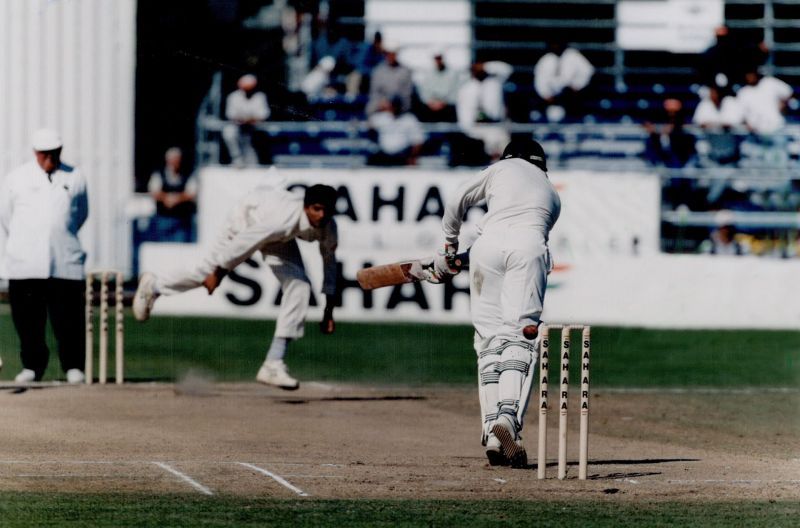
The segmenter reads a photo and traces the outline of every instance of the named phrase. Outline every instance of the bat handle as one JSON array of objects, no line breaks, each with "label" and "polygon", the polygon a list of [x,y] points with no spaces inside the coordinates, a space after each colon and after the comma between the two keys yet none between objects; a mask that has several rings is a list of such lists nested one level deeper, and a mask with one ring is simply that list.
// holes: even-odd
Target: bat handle
[{"label": "bat handle", "polygon": [[469,266],[469,252],[465,252],[459,254],[455,256],[452,262],[452,266],[457,269],[462,270]]}]

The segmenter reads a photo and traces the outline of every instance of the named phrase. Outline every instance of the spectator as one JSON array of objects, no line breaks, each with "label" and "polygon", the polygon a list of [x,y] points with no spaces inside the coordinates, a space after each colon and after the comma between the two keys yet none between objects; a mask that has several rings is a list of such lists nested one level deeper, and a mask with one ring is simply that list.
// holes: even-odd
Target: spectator
[{"label": "spectator", "polygon": [[259,144],[256,126],[268,119],[271,113],[266,96],[263,92],[257,90],[257,78],[253,75],[248,74],[241,77],[237,82],[238,89],[230,94],[226,100],[225,116],[230,122],[223,127],[222,134],[233,163],[238,166],[260,163],[259,150],[263,150]]},{"label": "spectator", "polygon": [[329,73],[330,77],[329,84],[334,89],[333,95],[346,92],[348,80],[355,69],[355,59],[357,52],[357,45],[348,38],[340,25],[333,23],[325,29],[325,22],[323,21],[323,28],[315,42],[314,51],[314,59],[318,65],[327,57],[333,57],[333,68]]},{"label": "spectator", "polygon": [[746,85],[738,91],[737,98],[743,110],[745,123],[750,130],[757,134],[772,134],[780,130],[785,124],[784,112],[789,101],[793,95],[793,91],[790,85],[772,76],[762,76],[758,71],[751,71],[744,75]]},{"label": "spectator", "polygon": [[434,56],[434,68],[420,76],[417,89],[421,103],[420,109],[417,113],[421,120],[428,122],[456,122],[455,104],[461,79],[459,73],[446,66],[442,53],[438,52]]},{"label": "spectator", "polygon": [[[568,47],[565,42],[555,41],[548,44],[548,52],[539,59],[534,69],[534,89],[548,107],[558,106],[562,107],[565,114],[569,116],[577,116],[581,114],[583,100],[587,89],[594,73],[594,67],[578,50]],[[561,112],[548,111],[548,115],[551,120],[561,120],[552,116]]]},{"label": "spectator", "polygon": [[756,44],[751,41],[747,42],[732,35],[728,27],[720,26],[715,30],[716,42],[705,51],[700,62],[701,70],[699,81],[702,85],[709,86],[715,85],[731,89],[744,83],[745,74],[752,69],[756,69],[763,64],[767,55],[767,49],[764,41]]},{"label": "spectator", "polygon": [[194,240],[194,216],[196,211],[197,181],[184,167],[182,151],[176,147],[172,147],[166,151],[164,168],[152,173],[148,185],[148,191],[156,202],[155,229],[157,240],[188,243]]},{"label": "spectator", "polygon": [[363,42],[358,46],[353,59],[355,68],[348,79],[347,90],[348,95],[354,96],[363,93],[368,93],[370,88],[370,81],[373,70],[384,60],[384,52],[381,32],[376,32],[371,43]]},{"label": "spectator", "polygon": [[84,267],[85,255],[78,238],[78,233],[88,216],[87,182],[79,170],[61,162],[62,141],[57,132],[45,128],[34,133],[32,143],[35,159],[12,171],[5,179],[0,195],[0,238],[6,241],[5,247],[0,249],[4,259],[6,277],[9,281],[9,298],[13,323],[20,340],[20,352],[23,369],[14,380],[18,382],[40,381],[48,366],[49,352],[46,340],[46,323],[49,318],[58,346],[59,359],[68,383],[75,384],[84,382],[85,342],[85,327],[84,314],[85,298]]},{"label": "spectator", "polygon": [[716,85],[712,85],[706,91],[695,111],[692,122],[703,129],[709,144],[708,158],[712,162],[719,165],[736,164],[740,159],[739,140],[731,129],[744,124],[743,112],[737,98]]},{"label": "spectator", "polygon": [[290,92],[299,92],[302,80],[307,76],[310,69],[310,62],[313,43],[311,33],[313,15],[305,10],[300,6],[287,6],[283,9],[282,22],[282,27],[284,34],[282,41],[283,49],[286,56],[287,87]]},{"label": "spectator", "polygon": [[347,37],[337,24],[332,24],[328,26],[322,21],[322,27],[313,45],[314,59],[318,62],[324,57],[333,57],[338,68],[337,73],[346,73],[351,66],[355,46]]},{"label": "spectator", "polygon": [[384,44],[385,60],[373,70],[370,85],[369,99],[366,108],[366,112],[368,116],[385,107],[395,98],[401,98],[403,112],[410,109],[413,87],[411,71],[406,67],[401,65],[397,59],[397,47],[392,44]]},{"label": "spectator", "polygon": [[504,81],[512,74],[512,67],[508,64],[499,61],[483,62],[474,63],[471,68],[471,78],[459,89],[456,106],[457,119],[461,135],[455,137],[451,148],[451,165],[463,164],[470,165],[480,165],[491,159],[497,159],[511,138],[502,123],[506,116],[503,88]]},{"label": "spectator", "polygon": [[710,237],[700,244],[700,252],[705,254],[735,256],[741,256],[747,254],[745,246],[739,243],[736,239],[737,232],[735,226],[731,224],[726,224],[711,232]]},{"label": "spectator", "polygon": [[331,85],[331,74],[336,66],[336,61],[333,57],[325,56],[320,61],[303,80],[301,84],[301,89],[309,101],[313,101],[321,98],[328,99],[336,95],[336,90]]},{"label": "spectator", "polygon": [[395,98],[387,105],[370,117],[369,124],[377,132],[380,151],[370,157],[369,164],[386,166],[415,165],[426,137],[420,123],[414,115],[402,110],[402,102],[399,98]]},{"label": "spectator", "polygon": [[680,168],[688,164],[695,154],[695,140],[693,136],[685,131],[683,106],[680,100],[671,98],[664,101],[663,106],[665,114],[665,124],[660,127],[650,122],[646,122],[644,126],[649,135],[646,141],[645,158],[652,164],[665,166],[669,168]]},{"label": "spectator", "polygon": [[793,94],[793,88],[783,81],[771,76],[763,76],[754,70],[745,75],[746,85],[739,90],[737,97],[743,109],[745,124],[754,135],[751,139],[752,149],[749,157],[751,161],[757,160],[762,166],[784,167],[788,164],[789,156],[786,147],[788,138],[781,132],[785,125],[784,113]]}]

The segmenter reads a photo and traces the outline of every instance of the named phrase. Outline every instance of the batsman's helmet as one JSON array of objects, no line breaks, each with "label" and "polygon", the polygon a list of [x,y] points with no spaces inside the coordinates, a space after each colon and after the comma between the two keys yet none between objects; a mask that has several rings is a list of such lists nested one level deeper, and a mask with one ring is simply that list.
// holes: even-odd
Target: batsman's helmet
[{"label": "batsman's helmet", "polygon": [[546,160],[545,153],[541,145],[535,140],[526,138],[522,139],[513,139],[504,149],[501,159],[518,158],[530,162],[544,171],[547,171]]}]

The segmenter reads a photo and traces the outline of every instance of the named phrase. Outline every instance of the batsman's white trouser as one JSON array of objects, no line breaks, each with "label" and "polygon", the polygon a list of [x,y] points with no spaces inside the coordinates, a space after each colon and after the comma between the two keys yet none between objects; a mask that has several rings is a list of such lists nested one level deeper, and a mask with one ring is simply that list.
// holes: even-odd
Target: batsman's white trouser
[{"label": "batsman's white trouser", "polygon": [[[281,244],[270,244],[269,253],[264,255],[264,259],[280,283],[283,294],[276,323],[275,336],[296,339],[304,336],[304,325],[308,310],[311,290],[310,282],[306,274],[301,254],[295,239]],[[227,228],[218,242],[194,268],[173,270],[157,277],[156,289],[160,295],[171,295],[201,287],[205,277],[215,269],[218,262],[224,262],[234,256],[220,254],[222,248],[226,246],[221,242],[228,237],[229,232]]]},{"label": "batsman's white trouser", "polygon": [[498,414],[510,414],[519,431],[522,427],[537,357],[536,347],[537,341],[525,339],[522,333],[524,327],[533,324],[538,325],[543,305],[547,276],[551,268],[550,254],[539,233],[528,230],[516,230],[512,228],[501,232],[483,233],[472,246],[470,256],[471,311],[475,332],[475,350],[478,355],[479,385],[484,440]]}]

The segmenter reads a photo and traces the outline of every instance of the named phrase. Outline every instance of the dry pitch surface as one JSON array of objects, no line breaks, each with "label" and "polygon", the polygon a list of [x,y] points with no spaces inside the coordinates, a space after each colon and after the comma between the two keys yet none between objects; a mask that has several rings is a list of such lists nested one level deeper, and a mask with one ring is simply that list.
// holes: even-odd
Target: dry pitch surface
[{"label": "dry pitch surface", "polygon": [[[571,415],[569,479],[537,481],[535,468],[536,408],[531,408],[525,438],[531,464],[528,469],[489,468],[479,444],[479,414],[475,388],[386,388],[305,383],[293,393],[254,384],[212,384],[196,379],[177,384],[131,384],[123,386],[43,386],[24,390],[8,385],[0,386],[0,491],[189,493],[259,497],[466,499],[599,499],[641,501],[800,500],[800,394],[796,391],[594,391],[592,405],[589,481],[577,481],[577,412]],[[548,474],[555,477],[557,415],[551,411]]]}]

